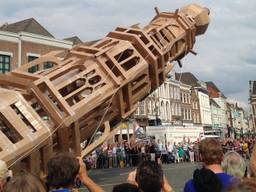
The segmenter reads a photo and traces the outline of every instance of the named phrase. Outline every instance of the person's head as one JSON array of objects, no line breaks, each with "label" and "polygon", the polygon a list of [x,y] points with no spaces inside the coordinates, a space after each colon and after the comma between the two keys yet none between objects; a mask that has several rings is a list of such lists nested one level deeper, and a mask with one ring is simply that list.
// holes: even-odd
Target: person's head
[{"label": "person's head", "polygon": [[236,177],[241,178],[245,176],[246,166],[246,164],[244,160],[241,155],[234,151],[228,151],[224,156],[224,158],[222,164],[222,168],[224,172],[228,174]]},{"label": "person's head", "polygon": [[253,149],[253,151],[250,158],[250,169],[251,175],[252,177],[256,177],[256,144]]},{"label": "person's head", "polygon": [[211,138],[207,138],[203,140],[202,140],[199,146],[199,150],[201,159],[204,164],[207,165],[218,164],[220,165],[222,161],[223,157],[223,153],[221,144],[220,143],[217,139]]},{"label": "person's head", "polygon": [[139,192],[139,190],[137,186],[129,183],[125,183],[121,184],[114,186],[112,192]]},{"label": "person's head", "polygon": [[231,192],[255,192],[256,190],[256,184],[255,180],[246,178],[247,179],[244,179],[240,182],[237,184],[233,186],[229,189],[226,191]]},{"label": "person's head", "polygon": [[149,192],[147,191],[156,192],[160,192],[162,187],[163,181],[163,171],[161,166],[155,162],[151,161],[143,161],[138,167],[136,173],[136,181],[138,184],[139,189],[144,192]]},{"label": "person's head", "polygon": [[4,188],[3,192],[46,192],[46,190],[43,184],[38,178],[31,174],[25,171],[22,171],[19,173],[8,182]]},{"label": "person's head", "polygon": [[1,192],[4,186],[7,181],[8,176],[9,177],[7,164],[3,161],[1,159],[0,162],[0,190]]},{"label": "person's head", "polygon": [[193,178],[193,182],[195,186],[196,191],[199,192],[221,192],[222,187],[221,183],[216,174],[209,169],[203,168],[201,169],[197,169],[194,171]]},{"label": "person's head", "polygon": [[61,153],[51,158],[47,164],[47,186],[50,188],[56,188],[54,189],[63,188],[70,188],[74,186],[77,176],[78,176],[80,167],[79,162],[77,158],[71,154],[67,153]]}]

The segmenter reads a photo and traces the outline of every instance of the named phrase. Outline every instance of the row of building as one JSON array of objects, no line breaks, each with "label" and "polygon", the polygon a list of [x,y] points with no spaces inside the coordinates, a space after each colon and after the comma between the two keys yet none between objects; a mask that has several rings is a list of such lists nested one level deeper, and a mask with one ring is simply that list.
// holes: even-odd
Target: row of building
[{"label": "row of building", "polygon": [[169,76],[164,84],[151,94],[143,101],[139,103],[134,117],[139,123],[143,127],[153,126],[158,127],[168,126],[175,127],[191,128],[195,127],[199,128],[205,132],[212,132],[217,134],[222,137],[236,137],[249,132],[248,119],[245,110],[236,103],[230,103],[224,95],[213,82],[203,82],[198,80],[192,73],[187,72],[185,73],[176,73]]}]

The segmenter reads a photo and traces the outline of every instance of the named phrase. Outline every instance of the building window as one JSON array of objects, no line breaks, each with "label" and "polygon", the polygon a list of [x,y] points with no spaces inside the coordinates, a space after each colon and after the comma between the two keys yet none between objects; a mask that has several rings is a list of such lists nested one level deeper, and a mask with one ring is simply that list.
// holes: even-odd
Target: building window
[{"label": "building window", "polygon": [[177,97],[176,99],[179,100],[180,98],[180,91],[178,87],[176,87]]},{"label": "building window", "polygon": [[166,118],[167,120],[171,120],[170,116],[169,112],[170,114],[170,106],[168,102],[166,104]]},{"label": "building window", "polygon": [[188,111],[185,107],[184,111],[185,115],[185,120],[188,120]]},{"label": "building window", "polygon": [[10,56],[6,55],[0,55],[0,73],[4,74],[10,71]]},{"label": "building window", "polygon": [[187,103],[187,95],[188,94],[184,93],[184,103]]},{"label": "building window", "polygon": [[167,98],[168,98],[168,90],[167,85],[168,84],[164,83],[164,97]]},{"label": "building window", "polygon": [[190,105],[191,101],[191,96],[192,95],[188,94],[188,102]]},{"label": "building window", "polygon": [[171,106],[171,111],[172,115],[175,115],[175,106],[174,105],[176,104],[172,103]]},{"label": "building window", "polygon": [[[38,65],[36,65],[34,66],[29,68],[28,71],[30,73],[34,73],[38,71],[39,69]],[[38,58],[39,57],[33,56],[28,56],[28,62],[30,62]]]},{"label": "building window", "polygon": [[33,56],[28,56],[28,62],[30,62],[38,58],[39,57]]},{"label": "building window", "polygon": [[170,84],[169,90],[169,94],[171,99],[173,99],[173,88]]},{"label": "building window", "polygon": [[143,101],[139,103],[139,115],[145,115],[145,106],[144,101]]}]

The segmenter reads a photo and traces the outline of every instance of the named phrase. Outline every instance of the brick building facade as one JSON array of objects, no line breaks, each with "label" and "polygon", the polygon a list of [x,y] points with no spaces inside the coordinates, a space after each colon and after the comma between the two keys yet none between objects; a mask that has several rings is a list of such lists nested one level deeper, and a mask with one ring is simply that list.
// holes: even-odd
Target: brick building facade
[{"label": "brick building facade", "polygon": [[45,28],[38,23],[34,18],[29,19],[10,24],[6,24],[0,27],[0,73],[6,73],[18,67],[51,51],[56,50],[66,50],[72,48],[73,42],[65,40],[61,40],[55,39],[53,35],[48,32]]}]

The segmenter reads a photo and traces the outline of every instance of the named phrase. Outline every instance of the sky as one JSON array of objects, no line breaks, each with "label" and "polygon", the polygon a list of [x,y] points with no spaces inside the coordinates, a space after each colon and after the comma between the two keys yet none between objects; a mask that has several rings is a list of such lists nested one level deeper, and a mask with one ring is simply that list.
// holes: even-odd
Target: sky
[{"label": "sky", "polygon": [[178,72],[192,72],[200,81],[213,81],[226,97],[234,101],[239,101],[242,107],[247,107],[249,90],[249,80],[256,80],[256,10],[256,0],[149,0],[130,0],[128,1],[118,0],[22,0],[0,0],[0,24],[9,23],[33,17],[58,39],[69,37],[76,35],[84,41],[89,41],[99,39],[103,37],[118,26],[127,27],[140,22],[142,27],[153,18],[155,14],[154,7],[158,7],[162,11],[174,11],[178,8],[191,3],[196,3],[209,8],[211,21],[208,30],[205,35],[198,37],[194,50],[199,54],[197,56],[189,55],[182,60],[183,64],[183,68],[175,68],[174,70]]}]

